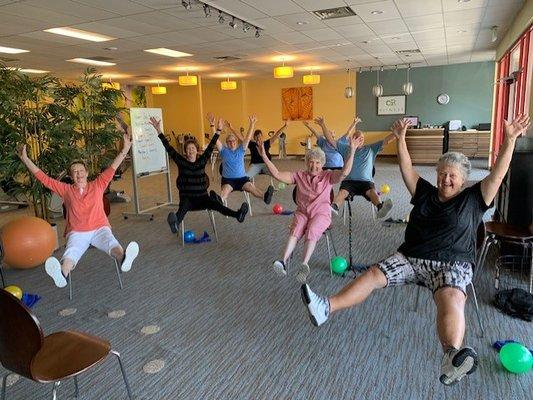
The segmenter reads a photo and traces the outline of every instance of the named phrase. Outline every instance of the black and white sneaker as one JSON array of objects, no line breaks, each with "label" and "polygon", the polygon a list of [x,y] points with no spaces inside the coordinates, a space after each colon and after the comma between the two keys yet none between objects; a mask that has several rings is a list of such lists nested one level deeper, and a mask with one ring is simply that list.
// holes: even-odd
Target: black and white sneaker
[{"label": "black and white sneaker", "polygon": [[440,382],[446,385],[453,385],[460,381],[464,377],[472,373],[477,369],[478,357],[474,349],[470,347],[464,347],[461,349],[455,349],[453,348],[449,350],[444,354],[441,366]]},{"label": "black and white sneaker", "polygon": [[167,217],[167,221],[169,225],[170,229],[173,234],[176,234],[178,231],[177,217],[175,213],[171,212],[172,213],[169,213]]},{"label": "black and white sneaker", "polygon": [[337,204],[336,203],[332,203],[330,207],[332,212],[336,215],[339,215],[339,208]]},{"label": "black and white sneaker", "polygon": [[249,210],[249,207],[247,203],[245,202],[243,202],[238,212],[237,218],[238,222],[242,223],[244,221],[245,217]]},{"label": "black and white sneaker", "polygon": [[301,294],[302,300],[307,308],[310,319],[313,325],[318,326],[322,325],[329,318],[330,308],[329,300],[325,297],[320,296],[313,292],[307,284],[301,285]]},{"label": "black and white sneaker", "polygon": [[270,204],[272,199],[272,194],[273,196],[274,189],[272,185],[269,185],[264,195],[264,201],[266,204]]},{"label": "black and white sneaker", "polygon": [[392,208],[393,206],[392,200],[390,199],[388,199],[381,203],[381,207],[379,207],[377,212],[376,215],[377,218],[382,218],[386,217]]},{"label": "black and white sneaker", "polygon": [[283,260],[276,260],[273,264],[273,269],[276,274],[283,277],[287,275],[287,268]]}]

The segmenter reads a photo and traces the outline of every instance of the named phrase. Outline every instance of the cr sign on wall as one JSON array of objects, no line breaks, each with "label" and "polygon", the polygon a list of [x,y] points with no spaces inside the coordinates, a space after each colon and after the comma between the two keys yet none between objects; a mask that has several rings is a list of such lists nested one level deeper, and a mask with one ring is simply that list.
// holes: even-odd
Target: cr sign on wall
[{"label": "cr sign on wall", "polygon": [[393,96],[381,96],[377,98],[377,115],[401,115],[405,114],[406,95],[395,95]]}]

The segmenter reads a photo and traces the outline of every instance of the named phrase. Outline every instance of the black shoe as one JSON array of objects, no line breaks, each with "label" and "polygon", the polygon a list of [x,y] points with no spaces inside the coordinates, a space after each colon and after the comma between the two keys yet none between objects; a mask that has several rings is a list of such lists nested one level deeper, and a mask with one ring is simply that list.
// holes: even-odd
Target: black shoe
[{"label": "black shoe", "polygon": [[269,185],[268,189],[267,187],[267,190],[264,195],[264,201],[266,204],[270,204],[272,199],[272,194],[273,196],[274,189],[272,185]]},{"label": "black shoe", "polygon": [[212,189],[209,193],[210,198],[215,201],[223,205],[223,203],[222,198],[214,191]]},{"label": "black shoe", "polygon": [[249,210],[249,207],[247,203],[245,202],[243,202],[238,212],[237,218],[238,222],[242,223],[244,221],[245,217]]},{"label": "black shoe", "polygon": [[170,227],[171,232],[175,235],[178,231],[177,217],[175,213],[171,212],[172,213],[169,213],[167,217],[167,221]]}]

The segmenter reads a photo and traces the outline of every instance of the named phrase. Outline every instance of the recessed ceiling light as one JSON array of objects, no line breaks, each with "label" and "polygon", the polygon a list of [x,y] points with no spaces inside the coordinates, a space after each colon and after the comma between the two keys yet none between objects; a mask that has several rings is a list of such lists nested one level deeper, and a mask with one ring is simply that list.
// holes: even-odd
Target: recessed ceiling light
[{"label": "recessed ceiling light", "polygon": [[50,71],[36,69],[24,68],[11,67],[7,67],[7,69],[12,70],[16,70],[24,73],[43,74],[50,72]]},{"label": "recessed ceiling light", "polygon": [[113,63],[104,61],[100,61],[91,59],[83,58],[76,58],[67,60],[66,61],[78,63],[93,65],[98,66],[113,66],[117,63]]},{"label": "recessed ceiling light", "polygon": [[393,37],[390,39],[394,40],[398,40],[401,38],[397,37]]},{"label": "recessed ceiling light", "polygon": [[6,47],[0,46],[0,53],[14,54],[25,53],[30,51],[16,48]]},{"label": "recessed ceiling light", "polygon": [[371,41],[365,40],[360,43],[367,44]]},{"label": "recessed ceiling light", "polygon": [[457,33],[467,33],[467,31],[465,30],[457,30]]},{"label": "recessed ceiling light", "polygon": [[107,47],[105,48],[104,49],[104,50],[113,51],[115,51],[119,49],[116,47]]},{"label": "recessed ceiling light", "polygon": [[295,24],[300,25],[305,25],[309,23],[306,21],[299,21]]},{"label": "recessed ceiling light", "polygon": [[471,0],[458,0],[458,3],[466,3],[470,1]]},{"label": "recessed ceiling light", "polygon": [[165,48],[156,48],[152,49],[148,49],[143,51],[147,52],[176,58],[192,56],[192,54],[187,53],[179,51],[169,49]]},{"label": "recessed ceiling light", "polygon": [[46,32],[86,40],[96,42],[102,42],[112,40],[116,38],[100,34],[91,32],[77,29],[68,27],[62,27],[58,28],[54,28],[43,30]]},{"label": "recessed ceiling light", "polygon": [[374,15],[378,15],[383,14],[383,11],[379,10],[378,10],[371,11],[371,14]]}]

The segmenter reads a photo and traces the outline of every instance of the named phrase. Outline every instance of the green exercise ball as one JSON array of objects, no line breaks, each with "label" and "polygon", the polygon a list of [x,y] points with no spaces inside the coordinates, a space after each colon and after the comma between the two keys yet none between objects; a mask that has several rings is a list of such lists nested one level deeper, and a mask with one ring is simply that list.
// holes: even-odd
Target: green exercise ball
[{"label": "green exercise ball", "polygon": [[347,270],[348,266],[347,260],[344,258],[339,256],[335,256],[331,261],[331,268],[334,273],[337,274],[341,275],[342,274]]},{"label": "green exercise ball", "polygon": [[281,190],[285,189],[286,188],[286,184],[283,182],[279,182],[278,185],[278,189]]},{"label": "green exercise ball", "polygon": [[533,364],[533,357],[530,351],[526,347],[519,343],[506,343],[501,349],[499,354],[500,360],[503,366],[510,372],[517,374],[524,373],[528,372],[531,368]]}]

